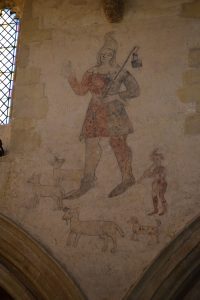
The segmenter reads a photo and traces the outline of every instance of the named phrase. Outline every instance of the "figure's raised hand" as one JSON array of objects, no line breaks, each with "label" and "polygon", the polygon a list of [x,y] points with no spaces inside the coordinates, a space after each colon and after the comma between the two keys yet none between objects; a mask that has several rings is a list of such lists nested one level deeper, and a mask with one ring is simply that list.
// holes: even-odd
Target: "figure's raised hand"
[{"label": "figure's raised hand", "polygon": [[133,49],[132,54],[136,54],[138,51],[139,50],[139,46],[135,46]]},{"label": "figure's raised hand", "polygon": [[63,64],[62,68],[62,72],[61,72],[64,77],[69,77],[74,76],[74,72],[71,61],[67,61],[69,62]]}]

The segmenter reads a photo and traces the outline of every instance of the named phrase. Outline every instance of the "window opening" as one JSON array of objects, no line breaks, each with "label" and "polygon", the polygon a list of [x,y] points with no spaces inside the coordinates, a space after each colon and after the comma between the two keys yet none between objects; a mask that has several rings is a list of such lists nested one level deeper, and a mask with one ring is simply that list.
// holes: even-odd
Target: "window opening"
[{"label": "window opening", "polygon": [[12,12],[9,8],[5,8],[7,9],[0,10],[0,125],[4,125],[9,123],[11,108],[11,104],[13,88],[13,84],[15,68],[17,44],[19,32],[19,20],[16,16],[16,14]]}]

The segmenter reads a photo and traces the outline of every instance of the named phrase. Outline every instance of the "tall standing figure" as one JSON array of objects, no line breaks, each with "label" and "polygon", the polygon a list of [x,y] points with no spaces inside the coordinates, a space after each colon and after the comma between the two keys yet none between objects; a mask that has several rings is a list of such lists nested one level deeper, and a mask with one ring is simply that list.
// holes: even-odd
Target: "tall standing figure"
[{"label": "tall standing figure", "polygon": [[85,140],[85,160],[84,173],[78,190],[69,192],[65,199],[73,199],[81,197],[93,187],[96,179],[95,172],[101,157],[102,150],[100,144],[100,138],[109,137],[109,141],[116,158],[121,173],[122,181],[110,192],[109,197],[114,197],[123,193],[136,182],[132,170],[132,152],[127,143],[127,138],[128,134],[133,133],[133,128],[130,120],[126,112],[125,107],[129,99],[139,96],[140,91],[139,86],[134,77],[128,71],[121,67],[116,62],[117,42],[114,38],[111,33],[106,33],[104,40],[104,44],[97,54],[97,64],[85,72],[80,83],[74,74],[71,62],[68,63],[65,69],[70,86],[76,94],[82,96],[89,92],[91,93],[91,98],[83,125],[80,138]]}]

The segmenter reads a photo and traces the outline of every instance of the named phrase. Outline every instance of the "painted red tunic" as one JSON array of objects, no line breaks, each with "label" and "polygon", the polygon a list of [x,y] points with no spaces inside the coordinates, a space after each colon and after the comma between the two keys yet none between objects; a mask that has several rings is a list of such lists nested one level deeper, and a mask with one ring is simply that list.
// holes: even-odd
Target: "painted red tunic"
[{"label": "painted red tunic", "polygon": [[[89,91],[92,95],[91,101],[90,101],[86,115],[85,120],[83,124],[81,136],[85,138],[102,137],[106,137],[126,135],[133,132],[133,128],[122,102],[139,95],[139,87],[135,79],[130,73],[126,71],[122,71],[115,82],[113,83],[108,95],[116,95],[116,100],[107,103],[103,101],[103,95],[110,84],[112,79],[111,75],[95,73],[88,70],[84,75],[80,84],[75,77],[71,77],[68,79],[71,86],[74,91],[77,95],[85,95]],[[125,86],[126,90],[119,92],[122,84]],[[120,97],[122,101],[119,100]]]}]

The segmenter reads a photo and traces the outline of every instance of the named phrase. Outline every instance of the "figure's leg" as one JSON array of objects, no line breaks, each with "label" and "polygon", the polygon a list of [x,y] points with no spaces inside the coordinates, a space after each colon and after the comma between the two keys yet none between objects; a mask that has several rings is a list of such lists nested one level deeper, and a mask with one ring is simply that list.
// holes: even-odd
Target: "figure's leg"
[{"label": "figure's leg", "polygon": [[102,251],[105,252],[108,248],[108,237],[104,235],[100,236],[100,238],[102,238],[104,242],[104,244],[102,248]]},{"label": "figure's leg", "polygon": [[66,242],[67,246],[71,246],[72,242],[73,234],[74,236],[73,232],[69,232],[67,240],[67,244]]},{"label": "figure's leg", "polygon": [[102,149],[99,142],[99,138],[87,138],[85,142],[86,147],[85,154],[85,158],[84,175],[83,179],[89,180],[94,182],[95,178],[95,172],[101,157],[102,153]]},{"label": "figure's leg", "polygon": [[158,184],[156,181],[152,183],[152,198],[154,210],[151,212],[147,214],[150,215],[157,214],[158,212]]},{"label": "figure's leg", "polygon": [[32,207],[32,208],[36,208],[37,206],[38,204],[39,206],[39,198],[38,194],[35,194],[33,198]]},{"label": "figure's leg", "polygon": [[138,231],[137,233],[134,229],[132,232],[131,240],[135,241],[139,241],[138,236]]},{"label": "figure's leg", "polygon": [[167,211],[167,202],[164,195],[165,195],[165,194],[167,187],[167,183],[164,183],[161,187],[159,193],[159,197],[161,204],[162,208],[160,212],[159,211],[159,215],[162,215],[166,213]]},{"label": "figure's leg", "polygon": [[113,243],[113,247],[111,248],[111,252],[114,253],[116,252],[117,248],[117,241],[116,234],[114,234],[111,236],[110,237]]},{"label": "figure's leg", "polygon": [[159,213],[158,212],[158,197],[156,196],[152,196],[153,205],[154,209],[152,212],[148,213],[148,215],[151,215]]},{"label": "figure's leg", "polygon": [[132,172],[132,153],[131,149],[128,145],[126,140],[127,138],[127,134],[126,136],[112,137],[110,139],[110,144],[113,150],[117,160],[121,174],[122,178],[122,182],[113,189],[109,195],[109,197],[114,197],[119,195],[123,193],[131,186],[135,183],[135,179]]},{"label": "figure's leg", "polygon": [[62,210],[63,208],[63,202],[61,197],[59,197],[61,196],[57,197],[57,208],[58,210]]},{"label": "figure's leg", "polygon": [[99,142],[99,138],[89,138],[85,140],[85,160],[84,173],[79,189],[71,192],[66,195],[64,199],[73,199],[81,197],[83,195],[92,188],[94,187],[95,177],[95,172],[101,157],[102,150],[100,145]]},{"label": "figure's leg", "polygon": [[73,244],[74,247],[77,247],[79,240],[81,236],[81,234],[76,234]]}]

